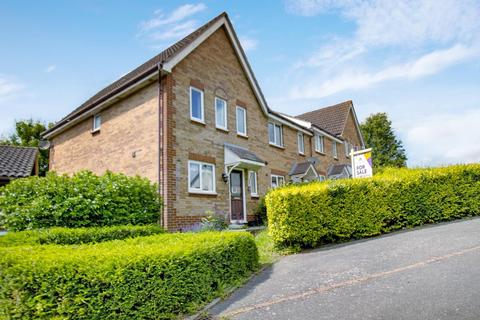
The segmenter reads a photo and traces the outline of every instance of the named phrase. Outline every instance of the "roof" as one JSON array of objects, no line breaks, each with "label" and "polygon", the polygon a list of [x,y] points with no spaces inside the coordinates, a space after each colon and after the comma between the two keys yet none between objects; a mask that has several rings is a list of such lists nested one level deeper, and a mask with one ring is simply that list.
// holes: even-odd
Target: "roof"
[{"label": "roof", "polygon": [[350,110],[352,106],[352,102],[353,101],[350,100],[334,105],[322,108],[296,116],[298,118],[302,120],[307,121],[332,134],[338,136],[342,135],[348,116]]},{"label": "roof", "polygon": [[118,92],[137,81],[141,78],[156,71],[160,63],[165,63],[169,61],[201,35],[219,20],[228,15],[224,12],[219,15],[196,30],[181,40],[172,45],[135,69],[101,90],[94,95],[58,122],[51,128],[45,131],[43,134],[44,135],[54,130],[67,122],[73,117],[89,109],[95,105],[107,99],[110,95]]},{"label": "roof", "polygon": [[30,176],[35,168],[35,164],[38,151],[37,148],[31,147],[20,147],[16,146],[0,145],[0,178],[18,178]]},{"label": "roof", "polygon": [[308,162],[295,163],[289,173],[289,175],[294,175],[305,174],[312,165],[313,164],[307,161]]},{"label": "roof", "polygon": [[343,174],[347,169],[347,173],[350,174],[351,170],[350,171],[351,166],[348,164],[339,164],[335,165],[331,165],[328,169],[327,175],[329,176],[333,176]]},{"label": "roof", "polygon": [[242,147],[230,144],[225,143],[225,147],[232,152],[241,159],[251,161],[255,162],[264,163],[266,162],[260,158],[254,153]]}]

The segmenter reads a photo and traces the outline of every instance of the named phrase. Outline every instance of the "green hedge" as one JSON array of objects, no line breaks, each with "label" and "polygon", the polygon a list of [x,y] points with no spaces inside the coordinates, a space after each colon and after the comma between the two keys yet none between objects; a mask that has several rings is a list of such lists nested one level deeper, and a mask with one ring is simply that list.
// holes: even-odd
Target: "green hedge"
[{"label": "green hedge", "polygon": [[369,237],[394,230],[429,223],[448,220],[480,214],[480,165],[475,164],[426,169],[388,169],[370,179],[356,179],[331,181],[322,183],[318,182],[302,185],[292,185],[272,190],[266,197],[270,233],[274,241],[279,245],[312,247],[322,243],[340,241],[353,238]]},{"label": "green hedge", "polygon": [[33,245],[37,244],[41,245],[46,244],[52,244],[67,245],[89,243],[95,243],[113,240],[119,240],[129,238],[154,235],[155,234],[164,233],[164,229],[159,226],[154,225],[142,226],[132,226],[128,225],[126,226],[92,227],[88,228],[67,228],[57,227],[46,229],[31,230],[15,232],[10,232],[3,236],[0,236],[0,246],[24,245],[28,244]]},{"label": "green hedge", "polygon": [[0,248],[0,318],[45,319],[174,319],[179,314],[190,313],[209,300],[220,295],[225,288],[237,284],[258,267],[258,255],[253,236],[245,232],[204,232],[206,233],[166,234],[86,245],[72,246],[45,245],[41,246],[16,246]]},{"label": "green hedge", "polygon": [[109,172],[101,176],[97,176],[87,171],[83,171],[71,176],[50,173],[45,177],[32,177],[14,180],[4,187],[0,188],[0,226],[16,231],[30,229],[46,228],[58,226],[71,228],[130,224],[134,225],[153,224],[158,222],[161,208],[161,203],[156,185],[151,183],[148,179],[137,177],[128,177],[122,174],[116,174]]}]

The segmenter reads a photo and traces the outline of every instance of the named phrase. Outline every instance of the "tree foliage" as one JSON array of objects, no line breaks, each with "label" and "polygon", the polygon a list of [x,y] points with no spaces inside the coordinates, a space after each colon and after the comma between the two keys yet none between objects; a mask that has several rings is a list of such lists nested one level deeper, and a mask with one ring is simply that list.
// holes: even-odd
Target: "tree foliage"
[{"label": "tree foliage", "polygon": [[[0,139],[0,144],[17,146],[38,147],[41,139],[41,133],[46,130],[46,126],[44,122],[31,119],[26,120],[17,120],[15,123],[15,132],[8,137],[4,139]],[[49,150],[39,150],[39,175],[44,176],[48,169],[48,164]],[[50,127],[52,124],[47,125]]]},{"label": "tree foliage", "polygon": [[396,137],[392,128],[392,124],[386,113],[377,113],[369,116],[360,126],[366,145],[372,149],[374,166],[377,168],[384,167],[405,167],[407,159],[406,153],[401,140]]}]

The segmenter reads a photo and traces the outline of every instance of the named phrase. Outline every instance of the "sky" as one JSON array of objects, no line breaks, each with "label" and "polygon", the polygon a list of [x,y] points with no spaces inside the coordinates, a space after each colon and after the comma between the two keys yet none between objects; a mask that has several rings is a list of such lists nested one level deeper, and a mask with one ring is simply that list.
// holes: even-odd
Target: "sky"
[{"label": "sky", "polygon": [[480,161],[480,35],[480,0],[406,0],[386,1],[376,0],[360,1],[356,0],[202,1],[129,1],[125,0],[97,1],[15,1],[4,0],[0,4],[0,135],[6,136],[12,132],[15,120],[31,118],[48,122],[57,121],[105,86],[122,76],[223,11],[229,14],[269,105],[274,110],[294,115],[348,100],[353,100],[360,122],[372,113],[386,112],[392,121],[395,132],[406,147],[409,166],[433,166]]}]

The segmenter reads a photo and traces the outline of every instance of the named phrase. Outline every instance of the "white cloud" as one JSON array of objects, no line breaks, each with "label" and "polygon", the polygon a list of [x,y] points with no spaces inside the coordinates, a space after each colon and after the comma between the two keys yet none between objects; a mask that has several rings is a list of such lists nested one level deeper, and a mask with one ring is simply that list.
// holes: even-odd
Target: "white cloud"
[{"label": "white cloud", "polygon": [[45,71],[46,73],[50,73],[54,71],[55,69],[56,71],[56,65],[49,65],[49,66],[45,68]]},{"label": "white cloud", "polygon": [[400,64],[387,67],[376,72],[360,71],[345,71],[340,75],[327,79],[321,76],[318,78],[312,77],[300,85],[293,86],[290,96],[294,99],[301,98],[322,98],[345,90],[356,89],[363,89],[384,81],[398,79],[413,79],[433,74],[445,69],[455,64],[479,55],[480,51],[460,45],[456,45],[448,49],[438,50],[432,52],[424,55],[415,60]]},{"label": "white cloud", "polygon": [[241,36],[239,39],[241,44],[243,48],[246,52],[251,51],[256,49],[258,45],[258,41],[255,39],[248,36]]},{"label": "white cloud", "polygon": [[0,99],[4,99],[10,97],[21,90],[23,87],[22,85],[7,77],[0,74]]},{"label": "white cloud", "polygon": [[364,89],[381,82],[396,79],[412,79],[437,73],[454,64],[465,61],[480,52],[480,2],[472,0],[410,0],[394,1],[372,0],[363,1],[355,0],[286,0],[286,7],[289,12],[300,15],[309,16],[335,11],[354,23],[355,27],[352,36],[346,37],[332,36],[312,54],[294,63],[293,69],[304,82],[291,90],[291,99],[307,96],[313,98],[325,97],[349,89]]},{"label": "white cloud", "polygon": [[173,25],[169,29],[163,30],[157,32],[151,33],[150,37],[152,40],[165,41],[163,40],[175,39],[179,40],[188,34],[194,31],[197,27],[196,21],[190,20],[184,22]]},{"label": "white cloud", "polygon": [[449,41],[462,39],[467,40],[477,36],[472,32],[479,31],[480,3],[474,0],[409,0],[395,1],[373,0],[362,1],[356,0],[286,0],[287,10],[293,13],[308,16],[318,15],[333,10],[339,11],[345,18],[353,21],[356,25],[355,40],[364,45],[411,45],[422,44],[427,41],[432,41],[445,43]]},{"label": "white cloud", "polygon": [[480,138],[480,128],[477,123],[480,123],[480,110],[476,109],[462,112],[451,112],[447,113],[433,114],[423,118],[411,119],[410,125],[402,130],[407,151],[415,156],[409,165],[442,165],[456,163],[465,163],[480,162],[480,144],[476,143]]},{"label": "white cloud", "polygon": [[151,42],[155,42],[157,44],[153,47],[158,47],[160,45],[165,45],[167,41],[179,40],[195,30],[198,26],[198,21],[192,18],[197,14],[207,9],[206,5],[202,3],[197,4],[186,4],[178,7],[168,14],[164,13],[161,9],[154,12],[154,18],[144,21],[139,24],[140,36],[145,37]]}]

